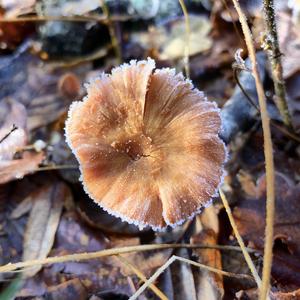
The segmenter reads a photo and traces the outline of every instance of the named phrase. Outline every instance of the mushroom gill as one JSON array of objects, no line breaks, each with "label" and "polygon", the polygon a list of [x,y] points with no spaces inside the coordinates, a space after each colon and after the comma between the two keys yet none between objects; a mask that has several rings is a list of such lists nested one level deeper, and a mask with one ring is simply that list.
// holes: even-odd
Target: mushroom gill
[{"label": "mushroom gill", "polygon": [[221,119],[216,103],[207,101],[202,92],[193,87],[190,81],[184,79],[183,74],[177,74],[171,69],[155,69],[155,63],[151,58],[146,61],[132,61],[112,70],[111,75],[103,74],[87,86],[87,95],[82,101],[73,103],[69,110],[69,116],[66,122],[66,140],[79,161],[84,189],[93,200],[111,214],[140,227],[150,226],[155,230],[160,230],[168,225],[175,226],[197,213],[211,202],[211,198],[215,196],[223,175],[223,165],[226,158],[225,145],[218,136],[221,125]]}]

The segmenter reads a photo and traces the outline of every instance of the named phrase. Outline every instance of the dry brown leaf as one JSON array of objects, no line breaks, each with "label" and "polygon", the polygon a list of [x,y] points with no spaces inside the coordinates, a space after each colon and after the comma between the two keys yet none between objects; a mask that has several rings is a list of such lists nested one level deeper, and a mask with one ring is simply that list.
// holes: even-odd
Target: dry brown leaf
[{"label": "dry brown leaf", "polygon": [[[133,41],[139,43],[146,49],[154,49],[159,50],[159,58],[163,60],[168,59],[176,59],[184,57],[184,51],[186,42],[185,31],[185,22],[183,18],[176,20],[168,23],[168,26],[151,27],[147,33],[136,33],[132,35]],[[189,52],[191,56],[206,51],[212,47],[212,40],[208,35],[211,29],[211,25],[208,19],[202,16],[190,16],[190,27]],[[170,26],[170,30],[166,29]]]},{"label": "dry brown leaf", "polygon": [[22,158],[9,161],[0,161],[0,184],[6,183],[10,181],[18,179],[22,179],[25,175],[35,172],[37,170],[39,163],[40,165],[44,158],[44,153],[31,153],[27,152],[29,153],[24,153]]},{"label": "dry brown leaf", "polygon": [[[276,178],[276,208],[274,228],[274,240],[275,240],[273,253],[274,257],[272,271],[272,275],[276,282],[277,286],[282,285],[289,291],[294,289],[300,285],[300,278],[299,274],[300,266],[300,230],[298,225],[300,222],[300,186],[292,184],[289,179],[281,173],[277,173]],[[239,201],[233,212],[238,229],[244,240],[259,250],[263,250],[264,244],[265,216],[266,182],[265,175],[259,178],[256,187],[256,192],[245,196],[239,196]],[[247,187],[244,192],[248,190]]]},{"label": "dry brown leaf", "polygon": [[[151,251],[147,253],[130,253],[122,255],[128,261],[137,268],[148,278],[152,274],[154,270],[161,266],[167,261],[171,254],[172,250],[168,249],[163,251],[155,252],[157,251]],[[115,248],[129,246],[140,245],[140,241],[139,238],[133,238],[129,237],[129,238],[119,236],[118,238],[112,240],[111,247]],[[135,274],[131,268],[124,264],[116,257],[112,257],[108,260],[112,262],[110,264],[120,267],[121,273],[125,276],[129,276]]]},{"label": "dry brown leaf", "polygon": [[77,76],[80,80],[90,68],[90,63],[84,63],[79,66],[73,67],[63,67],[53,64],[45,64],[41,68],[41,61],[36,57],[23,50],[23,52],[8,56],[4,59],[0,59],[1,69],[0,84],[1,88],[0,93],[0,99],[6,97],[10,97],[23,104],[26,108],[28,116],[28,120],[27,125],[29,132],[34,129],[47,125],[52,122],[59,119],[66,111],[70,103],[70,99],[62,96],[58,88],[58,82],[63,74],[70,72]]},{"label": "dry brown leaf", "polygon": [[[64,184],[60,182],[56,182],[48,186],[44,186],[32,196],[33,200],[33,205],[29,217],[24,237],[23,252],[23,260],[39,259],[46,258],[52,247],[53,246],[55,234],[58,226],[65,198],[71,197],[71,193],[68,187]],[[34,276],[41,269],[41,265],[30,269],[24,273],[26,277]]]},{"label": "dry brown leaf", "polygon": [[11,219],[17,219],[19,218],[30,211],[32,207],[33,202],[32,195],[31,195],[27,197],[17,205],[17,206],[12,212],[10,216]]},{"label": "dry brown leaf", "polygon": [[[222,299],[224,295],[223,278],[221,274],[213,273],[203,270],[199,272],[195,273],[195,278],[197,295],[197,299],[209,299],[213,300]],[[191,244],[201,244],[216,245],[218,241],[218,230],[219,226],[218,217],[215,207],[211,206],[204,211],[202,215],[199,216],[201,220],[202,229],[201,232],[195,235],[191,239]],[[219,269],[222,269],[222,265],[221,254],[219,250],[215,249],[200,249],[192,251],[197,257],[199,262],[206,265]]]}]

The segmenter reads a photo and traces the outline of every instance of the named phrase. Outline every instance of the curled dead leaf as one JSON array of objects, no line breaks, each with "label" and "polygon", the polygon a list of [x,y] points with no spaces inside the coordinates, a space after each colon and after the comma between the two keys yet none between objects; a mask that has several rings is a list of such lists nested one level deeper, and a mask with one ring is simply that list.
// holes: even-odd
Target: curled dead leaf
[{"label": "curled dead leaf", "polygon": [[[55,234],[58,226],[64,202],[67,197],[71,197],[71,193],[68,187],[64,184],[60,182],[55,182],[55,183],[47,186],[43,186],[42,188],[32,195],[33,206],[32,207],[27,224],[26,230],[24,235],[23,254],[23,260],[39,259],[46,258],[52,247],[53,246]],[[28,277],[34,276],[41,269],[41,265],[30,269],[24,272],[25,276]]]}]

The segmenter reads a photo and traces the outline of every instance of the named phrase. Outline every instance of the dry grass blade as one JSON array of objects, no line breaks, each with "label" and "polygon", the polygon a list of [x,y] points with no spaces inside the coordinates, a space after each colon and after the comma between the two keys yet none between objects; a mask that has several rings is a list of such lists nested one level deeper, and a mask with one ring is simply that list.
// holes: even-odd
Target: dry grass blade
[{"label": "dry grass blade", "polygon": [[267,190],[266,220],[265,238],[264,259],[263,269],[262,284],[260,291],[260,300],[263,300],[267,298],[269,287],[272,259],[273,237],[273,230],[275,207],[275,197],[274,182],[275,178],[274,173],[274,166],[272,142],[271,138],[270,123],[263,86],[259,75],[252,35],[245,16],[237,0],[232,0],[237,11],[244,35],[250,59],[252,63],[252,73],[255,79],[261,115],[264,140],[264,151],[266,168]]},{"label": "dry grass blade", "polygon": [[176,260],[184,262],[203,269],[209,271],[217,273],[224,276],[247,279],[254,279],[250,276],[245,274],[237,274],[229,272],[228,272],[201,264],[185,258],[179,257],[175,255],[173,255],[166,263],[159,268],[157,270],[136,292],[136,293],[129,298],[129,300],[134,300],[138,298],[147,288],[151,284],[159,277],[161,273],[162,273]]},{"label": "dry grass blade", "polygon": [[108,28],[112,44],[113,47],[118,60],[118,63],[121,64],[122,60],[122,55],[121,50],[116,34],[113,22],[112,23],[110,12],[108,7],[105,1],[103,0],[101,0],[101,5],[103,12],[106,17],[107,23]]},{"label": "dry grass blade", "polygon": [[[148,281],[147,280],[143,273],[127,260],[127,259],[120,255],[117,255],[118,259],[128,267],[136,274],[138,278],[144,282]],[[168,300],[167,296],[153,284],[150,284],[149,287],[160,299],[164,300]]]},{"label": "dry grass blade", "polygon": [[237,240],[240,246],[245,259],[250,270],[259,288],[261,285],[261,280],[254,265],[250,256],[241,237],[239,233],[233,217],[232,213],[225,195],[221,189],[219,190],[220,196],[221,198],[227,214]]},{"label": "dry grass blade", "polygon": [[179,0],[179,2],[183,12],[185,20],[185,27],[186,41],[184,57],[185,70],[187,78],[191,77],[190,76],[189,60],[190,46],[190,24],[188,12],[184,2],[184,0]]},{"label": "dry grass blade", "polygon": [[[91,16],[28,16],[24,17],[8,18],[0,18],[0,23],[9,23],[30,22],[41,22],[54,21],[75,22],[93,22],[93,21],[105,23],[107,22],[107,16],[103,15],[93,15],[95,16],[89,15]],[[126,16],[119,16],[115,15],[117,16],[112,16],[110,17],[111,21],[126,21],[134,17]]]},{"label": "dry grass blade", "polygon": [[[117,248],[103,250],[95,252],[85,253],[79,253],[61,256],[54,257],[50,257],[43,259],[39,259],[22,262],[14,263],[15,264],[9,263],[0,267],[0,273],[9,272],[15,271],[15,270],[33,266],[50,264],[66,262],[71,261],[79,261],[93,259],[115,255],[127,253],[147,251],[154,250],[169,249],[171,248],[176,249],[180,248],[199,249],[213,249],[241,251],[240,247],[228,246],[205,245],[193,244],[195,245],[187,244],[150,244],[148,245],[132,246]],[[254,251],[249,249],[248,251]]]}]

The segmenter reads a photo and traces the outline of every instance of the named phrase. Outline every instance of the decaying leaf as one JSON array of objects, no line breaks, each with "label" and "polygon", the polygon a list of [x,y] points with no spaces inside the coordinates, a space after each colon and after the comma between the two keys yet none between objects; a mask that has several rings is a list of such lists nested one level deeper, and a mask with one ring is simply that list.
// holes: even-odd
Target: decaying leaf
[{"label": "decaying leaf", "polygon": [[[169,23],[170,29],[167,29],[168,26],[152,27],[150,28],[148,33],[138,33],[133,36],[133,40],[141,44],[146,49],[155,49],[159,50],[159,58],[163,60],[168,59],[177,59],[183,57],[186,42],[185,27],[185,22],[183,18]],[[189,51],[191,56],[208,50],[212,45],[212,40],[208,35],[211,29],[211,25],[207,18],[202,16],[190,16],[190,28]]]},{"label": "decaying leaf", "polygon": [[[156,252],[154,251],[145,253],[141,252],[124,254],[120,255],[123,257],[142,272],[148,278],[155,270],[161,266],[167,261],[171,254],[172,250],[168,249],[167,250]],[[140,245],[140,241],[139,238],[123,238],[119,237],[111,240],[111,247],[115,248],[129,246]],[[114,265],[119,266],[121,271],[124,276],[129,276],[134,274],[133,270],[120,261],[117,257],[112,257],[108,259]]]},{"label": "decaying leaf", "polygon": [[[26,279],[25,284],[19,295],[21,297],[30,297],[45,296],[49,291],[54,292],[55,287],[65,282],[75,279],[79,280],[89,295],[101,293],[101,295],[110,294],[112,299],[116,299],[118,294],[130,296],[133,292],[128,283],[128,279],[120,272],[120,268],[106,259],[91,260],[75,262],[67,262],[50,265],[42,269],[37,276]],[[49,256],[57,256],[82,252],[87,252],[98,251],[112,246],[106,237],[100,231],[87,226],[73,210],[63,213],[56,233],[55,244]],[[69,285],[71,286],[74,284],[80,289],[77,285],[78,281]],[[136,282],[134,276],[132,281]]]},{"label": "decaying leaf", "polygon": [[[298,225],[300,222],[300,186],[292,183],[287,177],[280,173],[276,174],[276,208],[274,230],[274,258],[272,270],[272,274],[278,285],[284,284],[287,289],[291,290],[300,285],[300,278],[299,274],[300,264],[300,230]],[[246,197],[240,197],[238,205],[234,210],[234,217],[240,233],[245,240],[257,249],[262,250],[264,246],[265,214],[266,184],[265,176],[261,176],[258,180],[255,193],[251,192],[250,196],[246,193]],[[246,187],[245,191],[250,190]]]},{"label": "decaying leaf", "polygon": [[[215,300],[222,299],[224,295],[223,279],[222,275],[216,273],[212,273],[205,270],[201,270],[195,273],[195,278],[197,295],[197,299],[208,299]],[[197,234],[192,237],[191,242],[193,244],[198,244],[217,245],[218,241],[219,224],[218,217],[215,207],[212,206],[205,210],[203,214],[199,216],[199,220],[201,223],[201,231]],[[222,263],[220,250],[214,249],[202,249],[196,250],[196,248],[193,252],[197,257],[198,261],[203,264],[219,269],[222,269]]]},{"label": "decaying leaf", "polygon": [[[84,73],[90,69],[90,63],[85,63],[76,67],[62,67],[49,64],[45,64],[41,69],[41,62],[35,57],[30,54],[24,49],[19,49],[20,52],[9,56],[4,59],[0,57],[0,85],[4,87],[0,91],[0,99],[8,96],[25,106],[28,115],[27,126],[29,131],[47,125],[62,116],[67,109],[71,101],[69,97],[62,96],[58,83],[62,75],[69,72],[73,74],[79,82]],[[76,84],[76,90],[72,96],[78,92],[78,81]]]},{"label": "decaying leaf", "polygon": [[[67,197],[71,197],[70,191],[67,186],[60,182],[56,182],[48,186],[44,186],[38,191],[32,195],[33,205],[29,217],[24,237],[24,241],[23,260],[40,259],[47,257],[53,245],[55,235],[59,222],[63,206],[64,200]],[[34,276],[41,268],[41,265],[30,269],[24,273],[28,277]]]},{"label": "decaying leaf", "polygon": [[35,172],[37,169],[39,164],[41,164],[44,158],[44,153],[40,152],[41,153],[34,153],[26,152],[21,159],[16,159],[9,161],[0,161],[0,184],[6,183],[12,180],[21,179],[26,175]]}]

